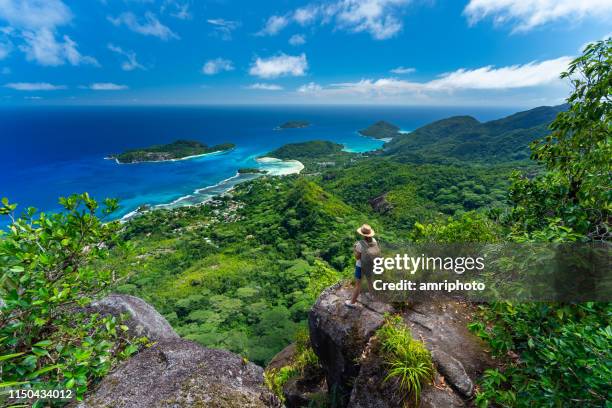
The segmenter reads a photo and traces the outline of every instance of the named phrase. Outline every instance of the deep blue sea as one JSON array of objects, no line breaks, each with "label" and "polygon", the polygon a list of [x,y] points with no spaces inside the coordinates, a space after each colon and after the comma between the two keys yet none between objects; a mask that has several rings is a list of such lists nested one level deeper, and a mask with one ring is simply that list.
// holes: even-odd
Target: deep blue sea
[{"label": "deep blue sea", "polygon": [[[366,107],[38,107],[34,108],[0,108],[0,123],[1,157],[0,164],[0,196],[19,204],[21,208],[32,206],[45,211],[59,210],[58,197],[86,191],[95,198],[115,197],[120,200],[121,207],[116,217],[124,216],[143,204],[155,205],[166,204],[199,191],[191,200],[196,201],[207,195],[217,194],[232,185],[238,168],[260,166],[254,159],[286,143],[319,139],[328,140],[343,144],[348,151],[363,152],[378,148],[382,142],[358,135],[357,131],[381,119],[394,123],[406,130],[413,130],[432,121],[454,115],[469,114],[482,121],[498,118],[513,113],[517,109]],[[228,153],[172,162],[120,165],[103,157],[129,149],[170,142],[178,139],[195,139],[211,145],[228,142],[236,144],[238,148]],[[313,125],[303,129],[273,130],[277,125],[289,120],[309,120]],[[189,197],[181,202],[189,203]]]}]

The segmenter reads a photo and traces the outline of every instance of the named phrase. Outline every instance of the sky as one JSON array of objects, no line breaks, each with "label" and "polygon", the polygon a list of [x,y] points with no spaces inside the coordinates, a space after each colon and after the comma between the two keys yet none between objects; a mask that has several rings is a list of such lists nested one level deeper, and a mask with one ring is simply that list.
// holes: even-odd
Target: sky
[{"label": "sky", "polygon": [[529,107],[562,103],[569,91],[569,83],[558,76],[589,42],[608,38],[612,30],[612,0],[331,0],[327,1],[139,0],[0,0],[0,105],[67,105],[114,104],[118,105],[245,104],[349,104],[437,106],[512,106]]}]

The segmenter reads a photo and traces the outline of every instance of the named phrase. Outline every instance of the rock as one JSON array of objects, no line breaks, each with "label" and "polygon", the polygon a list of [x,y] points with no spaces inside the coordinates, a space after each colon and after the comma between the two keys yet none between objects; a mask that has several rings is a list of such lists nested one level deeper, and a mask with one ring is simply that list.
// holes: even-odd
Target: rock
[{"label": "rock", "polygon": [[[338,284],[324,290],[309,314],[310,337],[313,348],[324,368],[332,406],[356,408],[389,408],[402,406],[394,381],[384,381],[386,374],[384,362],[377,352],[375,332],[383,323],[383,314],[397,312],[390,305],[377,301],[367,301],[355,309],[346,308],[344,301],[350,297],[351,288],[345,285]],[[454,299],[441,297],[403,306],[400,312],[415,339],[422,341],[431,352],[436,369],[434,383],[423,385],[419,406],[423,408],[458,408],[467,406],[467,402],[474,394],[474,381],[482,375],[485,369],[496,366],[483,342],[468,331],[467,326],[474,311],[474,306]]]},{"label": "rock", "polygon": [[370,338],[383,323],[383,313],[393,311],[391,306],[374,301],[367,301],[356,308],[349,308],[343,303],[351,297],[352,288],[341,284],[337,284],[323,291],[311,310],[309,316],[310,342],[325,370],[328,389],[330,394],[335,400],[335,405],[345,407],[348,403],[352,388],[351,383],[359,373],[359,358]]},{"label": "rock", "polygon": [[422,341],[432,354],[432,358],[438,371],[445,377],[445,382],[466,398],[470,398],[474,392],[474,381],[482,375],[485,369],[494,367],[495,363],[489,354],[486,346],[481,340],[468,331],[467,326],[473,313],[473,306],[451,299],[441,298],[415,304],[403,315],[405,322],[409,325],[414,338]]},{"label": "rock", "polygon": [[438,370],[445,378],[447,383],[451,385],[464,396],[469,398],[473,395],[474,387],[473,382],[467,374],[463,366],[459,361],[442,350],[435,349],[431,351],[433,360]]},{"label": "rock", "polygon": [[293,361],[297,352],[295,343],[293,343],[283,349],[272,358],[266,367],[266,370],[275,369],[279,369],[286,366],[290,365]]},{"label": "rock", "polygon": [[124,363],[107,376],[85,400],[71,405],[77,408],[111,407],[118,408],[202,407],[219,408],[259,408],[280,406],[278,399],[269,392],[263,384],[263,369],[228,351],[207,349],[193,342],[180,339],[160,340],[151,348],[139,353]]},{"label": "rock", "polygon": [[386,200],[387,193],[385,193],[381,195],[376,197],[369,200],[369,203],[373,210],[379,213],[384,214],[390,211],[394,208],[393,205]]},{"label": "rock", "polygon": [[91,304],[87,309],[89,313],[99,313],[102,315],[112,315],[117,316],[127,313],[132,317],[125,323],[129,328],[129,334],[137,337],[146,336],[149,340],[154,341],[174,339],[179,339],[178,335],[163,316],[158,313],[155,309],[143,300],[134,296],[118,294],[112,294],[104,298]]}]

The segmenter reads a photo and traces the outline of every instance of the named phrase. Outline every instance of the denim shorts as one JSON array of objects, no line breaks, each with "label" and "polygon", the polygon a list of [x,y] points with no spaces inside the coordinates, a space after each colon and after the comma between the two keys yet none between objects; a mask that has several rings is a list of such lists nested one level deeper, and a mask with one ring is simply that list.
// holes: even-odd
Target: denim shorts
[{"label": "denim shorts", "polygon": [[355,268],[355,272],[354,274],[356,279],[361,279],[362,275],[362,270],[361,266],[357,266],[356,264]]}]

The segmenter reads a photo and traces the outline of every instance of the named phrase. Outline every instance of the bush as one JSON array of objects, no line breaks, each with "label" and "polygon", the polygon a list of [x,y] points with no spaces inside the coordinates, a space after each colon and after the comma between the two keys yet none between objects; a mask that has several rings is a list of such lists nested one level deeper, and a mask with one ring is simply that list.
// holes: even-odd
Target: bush
[{"label": "bush", "polygon": [[[38,389],[69,389],[74,391],[77,399],[81,399],[87,390],[110,370],[117,361],[138,351],[139,341],[133,342],[126,335],[128,328],[120,323],[120,319],[85,313],[82,308],[89,304],[93,296],[107,288],[112,282],[112,272],[107,269],[94,271],[90,266],[91,261],[105,257],[108,245],[115,245],[117,223],[104,224],[97,216],[98,204],[86,194],[60,199],[65,212],[48,216],[42,213],[35,218],[35,209],[29,208],[21,218],[15,219],[13,213],[16,207],[3,198],[0,214],[12,218],[7,232],[0,231],[0,300],[0,359],[1,363],[0,387]],[[101,212],[104,216],[110,214],[117,206],[116,201],[107,200]],[[37,408],[49,403],[39,400],[30,402]]]},{"label": "bush", "polygon": [[423,383],[433,380],[434,370],[431,355],[422,342],[413,339],[410,330],[403,322],[401,316],[387,316],[383,325],[378,330],[376,334],[379,341],[380,352],[387,366],[387,374],[384,381],[394,380],[402,395],[399,396],[401,401],[408,401],[412,399],[417,406]]}]

